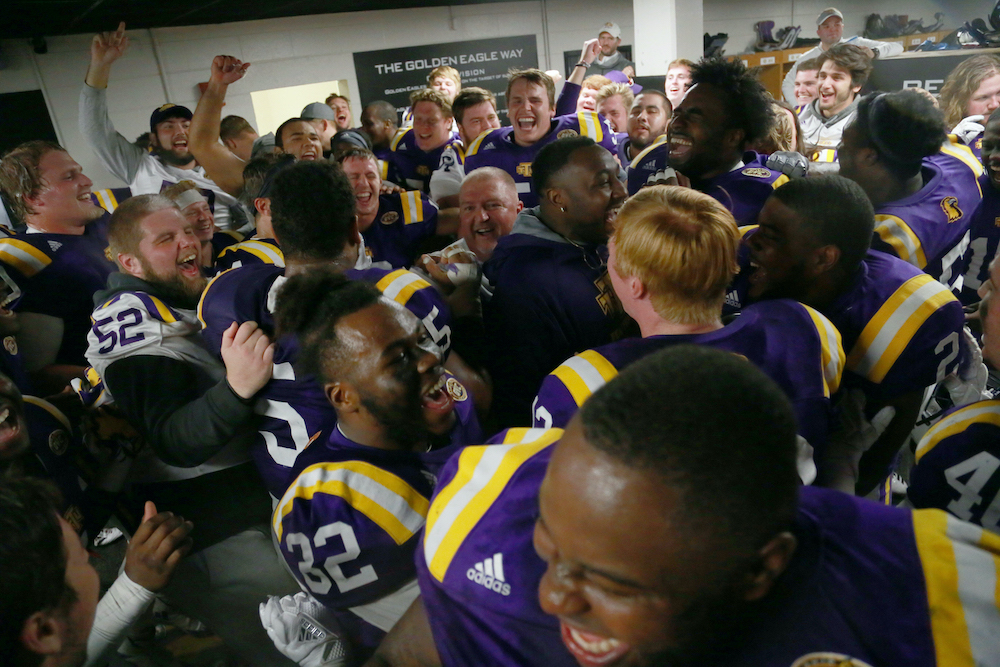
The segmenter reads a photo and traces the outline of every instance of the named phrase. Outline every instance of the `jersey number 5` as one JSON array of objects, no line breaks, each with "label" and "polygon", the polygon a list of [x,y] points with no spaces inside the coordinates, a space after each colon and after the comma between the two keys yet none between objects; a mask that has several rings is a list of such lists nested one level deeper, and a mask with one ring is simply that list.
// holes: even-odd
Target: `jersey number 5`
[{"label": "jersey number 5", "polygon": [[[353,528],[345,522],[337,522],[321,526],[315,533],[312,541],[303,533],[289,533],[286,538],[287,549],[292,553],[296,545],[300,549],[302,556],[298,566],[304,581],[316,595],[326,595],[331,589],[331,580],[335,582],[340,593],[345,593],[377,580],[378,576],[371,565],[365,565],[354,575],[346,576],[340,565],[355,559],[360,555],[361,551]],[[326,546],[329,540],[338,536],[342,539],[345,552],[326,558],[321,567],[315,567],[313,547],[320,548]]]}]

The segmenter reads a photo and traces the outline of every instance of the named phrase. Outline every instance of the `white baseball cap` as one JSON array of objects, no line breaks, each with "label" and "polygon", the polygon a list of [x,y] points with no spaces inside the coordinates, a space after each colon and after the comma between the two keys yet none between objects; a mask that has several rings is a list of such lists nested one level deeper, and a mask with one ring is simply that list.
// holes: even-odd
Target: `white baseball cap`
[{"label": "white baseball cap", "polygon": [[599,35],[606,32],[616,39],[621,37],[621,31],[619,26],[615,23],[611,22],[607,22],[601,27],[599,31]]},{"label": "white baseball cap", "polygon": [[823,10],[819,15],[816,21],[816,25],[819,26],[826,20],[831,17],[835,16],[843,20],[843,15],[838,9],[830,7]]}]

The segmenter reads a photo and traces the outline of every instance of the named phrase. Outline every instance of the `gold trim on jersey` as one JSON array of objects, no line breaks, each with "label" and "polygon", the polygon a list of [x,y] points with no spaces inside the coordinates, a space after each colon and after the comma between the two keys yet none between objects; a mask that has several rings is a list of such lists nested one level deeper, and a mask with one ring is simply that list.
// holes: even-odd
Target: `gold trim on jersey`
[{"label": "gold trim on jersey", "polygon": [[483,132],[471,142],[465,153],[465,158],[477,154],[482,143],[488,134],[489,134],[495,130],[487,130]]},{"label": "gold trim on jersey", "polygon": [[783,174],[771,184],[772,189],[776,189],[790,180],[789,176]]},{"label": "gold trim on jersey", "polygon": [[938,667],[953,667],[992,664],[996,657],[996,630],[1000,625],[1000,597],[998,593],[998,570],[1000,566],[1000,537],[972,524],[962,522],[940,510],[917,510],[912,513],[914,536],[924,575],[932,637]]},{"label": "gold trim on jersey", "polygon": [[832,323],[823,315],[811,307],[801,304],[812,320],[819,336],[822,350],[822,360],[824,383],[824,394],[828,398],[838,391],[846,360],[840,333]]},{"label": "gold trim on jersey", "polygon": [[550,374],[559,379],[570,393],[578,408],[594,393],[617,375],[618,371],[613,364],[597,351],[593,350],[588,350],[566,360]]},{"label": "gold trim on jersey", "polygon": [[666,142],[666,134],[661,134],[655,139],[656,140],[635,156],[629,164],[629,169],[638,167],[638,162],[656,148],[665,144]]},{"label": "gold trim on jersey", "polygon": [[258,240],[246,240],[222,249],[217,257],[220,259],[228,253],[234,253],[238,251],[244,251],[260,259],[265,263],[280,266],[284,266],[284,259],[282,251],[276,246],[262,242]]},{"label": "gold trim on jersey", "polygon": [[891,246],[898,257],[920,269],[926,268],[927,262],[926,257],[919,238],[903,220],[896,216],[885,214],[875,215],[876,224],[875,231],[886,244]]},{"label": "gold trim on jersey", "polygon": [[739,226],[738,228],[739,234],[740,232],[741,239],[745,240],[750,232],[758,229],[759,225],[756,224],[752,225]]},{"label": "gold trim on jersey", "polygon": [[978,179],[984,172],[982,164],[975,156],[972,150],[961,142],[956,135],[948,135],[948,139],[942,146],[940,152],[960,160],[970,168]]},{"label": "gold trim on jersey", "polygon": [[32,277],[53,262],[45,253],[28,243],[12,238],[0,238],[0,260],[12,266],[26,277]]},{"label": "gold trim on jersey", "polygon": [[421,193],[418,191],[408,191],[401,194],[401,206],[405,225],[416,223],[424,220],[424,214]]},{"label": "gold trim on jersey", "polygon": [[443,581],[449,567],[462,543],[494,503],[521,465],[536,454],[559,440],[563,433],[562,429],[516,428],[507,430],[503,444],[467,447],[459,455],[457,472],[452,480],[440,490],[429,510],[423,541],[424,554],[429,571],[439,581]]},{"label": "gold trim on jersey", "polygon": [[915,457],[917,462],[941,442],[948,438],[964,431],[974,424],[989,424],[1000,427],[1000,400],[989,400],[976,402],[957,410],[941,420],[927,431],[916,448]]},{"label": "gold trim on jersey", "polygon": [[213,283],[233,269],[228,269],[221,272],[209,280],[202,292],[197,308],[197,316],[203,330],[209,328],[203,317],[203,305],[210,288],[212,287]]},{"label": "gold trim on jersey", "polygon": [[408,127],[404,128],[400,128],[394,136],[390,144],[390,150],[394,152],[396,151],[398,145],[406,134],[411,128]]},{"label": "gold trim on jersey", "polygon": [[597,143],[602,143],[604,132],[600,118],[596,112],[588,111],[581,111],[577,113],[580,134],[592,138]]},{"label": "gold trim on jersey", "polygon": [[70,421],[66,415],[54,405],[43,399],[32,396],[24,395],[22,401],[36,406],[44,410],[61,423],[68,431],[72,432],[73,428]]},{"label": "gold trim on jersey", "polygon": [[909,279],[890,296],[866,325],[847,358],[847,368],[877,384],[881,382],[923,324],[944,305],[956,300],[947,288],[928,275],[924,274]]},{"label": "gold trim on jersey", "polygon": [[423,525],[429,509],[429,500],[401,478],[367,462],[357,461],[348,461],[337,463],[320,463],[307,467],[290,486],[276,507],[272,518],[273,528],[280,544],[283,534],[283,519],[292,509],[294,500],[298,498],[311,501],[316,494],[325,494],[342,498],[349,505],[366,516],[381,528],[399,545],[412,538]]},{"label": "gold trim on jersey", "polygon": [[112,189],[101,189],[93,193],[97,198],[100,205],[103,208],[109,213],[113,213],[119,204],[119,203]]},{"label": "gold trim on jersey", "polygon": [[395,301],[400,304],[405,306],[412,295],[419,290],[430,287],[430,284],[419,276],[406,269],[399,269],[388,274],[376,283],[376,287],[382,292],[384,296]]}]

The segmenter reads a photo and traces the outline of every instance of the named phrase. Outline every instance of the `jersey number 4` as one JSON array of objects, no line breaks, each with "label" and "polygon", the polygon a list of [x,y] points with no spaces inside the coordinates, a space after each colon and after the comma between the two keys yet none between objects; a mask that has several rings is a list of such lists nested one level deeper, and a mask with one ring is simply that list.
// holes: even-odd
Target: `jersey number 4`
[{"label": "jersey number 4", "polygon": [[[987,452],[981,452],[968,459],[945,470],[944,475],[949,485],[960,493],[959,497],[949,502],[946,509],[961,520],[970,521],[973,517],[972,507],[983,503],[981,491],[1000,466],[1000,459]],[[1000,493],[998,492],[982,514],[980,523],[982,527],[1000,533]],[[968,475],[967,482],[959,481]]]},{"label": "jersey number 4", "polygon": [[[286,546],[290,553],[298,546],[302,555],[298,568],[305,582],[316,595],[328,595],[332,585],[331,580],[336,584],[340,593],[345,593],[377,580],[378,576],[371,565],[365,565],[354,575],[346,576],[340,566],[360,556],[361,550],[353,528],[345,522],[336,522],[320,527],[315,533],[312,541],[303,533],[289,533],[286,538]],[[318,549],[327,545],[329,540],[338,536],[342,540],[345,552],[326,558],[320,567],[316,567],[313,552],[314,546]]]}]

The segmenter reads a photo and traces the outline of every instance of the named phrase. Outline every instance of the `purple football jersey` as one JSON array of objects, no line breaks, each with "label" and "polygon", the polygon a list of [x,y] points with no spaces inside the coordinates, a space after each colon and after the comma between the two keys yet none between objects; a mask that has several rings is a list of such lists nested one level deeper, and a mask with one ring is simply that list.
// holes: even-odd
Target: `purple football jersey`
[{"label": "purple football jersey", "polygon": [[582,111],[572,115],[558,116],[552,119],[550,131],[542,138],[530,146],[520,146],[515,142],[512,126],[485,132],[473,141],[465,152],[465,174],[470,173],[481,166],[492,166],[507,172],[515,181],[519,198],[526,208],[538,206],[538,197],[533,188],[531,165],[540,150],[546,145],[562,138],[581,135],[589,137],[615,155],[618,151],[615,135],[606,119],[595,112]]},{"label": "purple football jersey", "polygon": [[826,444],[829,432],[830,398],[838,389],[845,360],[839,334],[831,322],[815,310],[791,300],[773,300],[748,306],[736,320],[721,329],[704,334],[651,336],[646,338],[628,338],[576,355],[563,363],[544,379],[532,409],[535,428],[565,427],[585,400],[629,365],[661,349],[678,344],[704,345],[731,352],[747,359],[774,380],[785,392],[795,409],[800,434],[818,451]]},{"label": "purple football jersey", "polygon": [[636,194],[647,182],[650,177],[658,172],[663,170],[669,166],[669,146],[666,142],[666,135],[662,134],[656,140],[635,156],[627,166],[627,188],[630,196]]},{"label": "purple football jersey", "polygon": [[[332,429],[337,418],[321,387],[312,376],[301,377],[294,367],[298,354],[298,345],[294,336],[284,336],[276,342],[272,380],[257,394],[255,412],[259,415],[258,434],[251,448],[251,453],[269,492],[279,498],[288,486],[291,468],[297,457],[321,431]],[[203,325],[202,335],[209,349],[220,358],[222,335],[233,322],[255,321],[270,336],[274,331],[273,311],[278,291],[285,280],[283,267],[260,263],[224,272],[211,281],[202,295],[199,312]],[[349,278],[375,283],[385,296],[399,302],[418,317],[443,349],[450,343],[450,312],[436,289],[415,275],[405,271],[373,269],[351,270],[345,273]]]},{"label": "purple football jersey", "polygon": [[415,190],[402,193],[383,194],[379,196],[379,208],[373,222],[363,233],[365,243],[373,262],[386,262],[393,268],[409,267],[418,256],[421,241],[436,234],[438,214],[437,206],[425,195]]},{"label": "purple football jersey", "polygon": [[963,304],[972,304],[980,301],[977,291],[981,285],[989,279],[989,265],[996,256],[1000,238],[1000,190],[991,183],[988,173],[978,179],[983,193],[983,198],[972,214],[969,231],[970,242],[962,261],[963,282],[959,297]]},{"label": "purple football jersey", "polygon": [[389,168],[386,173],[387,179],[400,185],[424,193],[429,193],[429,186],[431,174],[438,168],[441,156],[445,148],[454,143],[460,143],[457,138],[453,137],[440,146],[430,151],[424,151],[417,146],[415,133],[412,128],[399,130],[390,145],[391,153],[388,159]]},{"label": "purple football jersey", "polygon": [[[834,491],[803,486],[792,531],[798,541],[794,557],[771,591],[748,609],[745,629],[731,628],[708,664],[780,667],[815,665],[899,665],[934,667],[943,664],[937,656],[949,656],[963,665],[998,664],[996,579],[1000,538],[934,510],[912,511],[884,506]],[[543,613],[538,602],[538,586],[546,566],[533,549],[532,536],[538,510],[537,493],[560,430],[512,429],[498,437],[500,444],[466,448],[449,462],[441,474],[417,556],[418,581],[437,650],[445,667],[479,664],[519,666],[579,667],[562,642],[558,620]]]},{"label": "purple football jersey", "polygon": [[226,270],[252,264],[269,264],[284,268],[284,258],[276,239],[264,239],[250,238],[223,248],[218,254],[215,265],[216,271],[220,273]]},{"label": "purple football jersey", "polygon": [[733,215],[739,226],[756,224],[758,214],[771,193],[789,180],[788,176],[766,167],[767,156],[748,151],[741,157],[744,165],[699,184],[697,188],[723,204]]},{"label": "purple football jersey", "polygon": [[500,240],[491,259],[484,265],[484,274],[495,289],[492,298],[484,304],[484,319],[489,355],[487,363],[494,382],[493,409],[501,426],[526,425],[531,423],[530,405],[545,375],[563,361],[574,354],[624,337],[633,321],[625,315],[611,284],[606,265],[607,251],[605,246],[579,246],[561,240],[553,234],[542,236],[536,209],[521,213],[512,233]]},{"label": "purple football jersey", "polygon": [[924,186],[914,195],[880,206],[876,210],[876,222],[872,248],[897,256],[924,271],[947,286],[956,289],[962,276],[961,260],[969,244],[971,215],[983,198],[978,179],[983,170],[967,147],[959,145],[946,144],[940,153],[924,160],[922,171]]},{"label": "purple football jersey", "polygon": [[91,327],[91,317],[94,307],[93,295],[106,287],[108,275],[118,270],[110,258],[106,234],[110,215],[106,214],[101,218],[89,223],[83,235],[28,233],[0,238],[0,263],[23,293],[14,311],[43,314],[61,319],[64,324],[62,343],[56,356],[56,363],[86,366],[87,335]]},{"label": "purple football jersey", "polygon": [[923,437],[916,450],[916,464],[911,471],[907,497],[914,507],[930,507],[944,510],[962,520],[972,522],[996,533],[1000,533],[1000,400],[988,400],[974,403],[952,411],[935,424]]},{"label": "purple football jersey", "polygon": [[[438,473],[447,460],[462,447],[482,439],[471,395],[449,374],[446,387],[455,405],[456,422],[447,445],[425,453],[383,450],[354,443],[336,426],[300,454],[290,475],[291,483],[274,509],[273,526],[282,555],[301,586],[337,615],[355,644],[372,650],[386,631],[354,613],[348,608],[374,603],[396,593],[415,578],[414,554]],[[409,606],[402,603],[396,607],[399,615]]]}]

